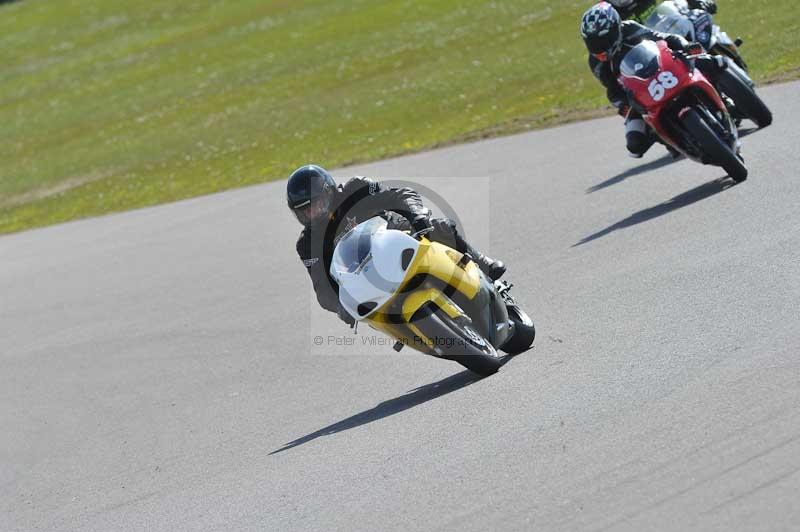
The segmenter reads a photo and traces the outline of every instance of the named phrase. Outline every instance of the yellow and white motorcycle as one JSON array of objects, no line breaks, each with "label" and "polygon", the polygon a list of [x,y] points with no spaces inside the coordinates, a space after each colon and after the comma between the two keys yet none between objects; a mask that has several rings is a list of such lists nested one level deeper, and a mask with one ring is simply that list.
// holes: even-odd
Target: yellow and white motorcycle
[{"label": "yellow and white motorcycle", "polygon": [[513,355],[526,351],[533,343],[535,336],[534,324],[509,293],[511,285],[503,281],[492,281],[482,273],[470,257],[440,243],[428,240],[423,232],[411,235],[403,231],[388,229],[386,219],[375,217],[360,224],[344,235],[336,246],[330,266],[330,275],[338,283],[340,303],[350,315],[395,339],[397,352],[406,345],[427,354],[454,361],[481,375],[490,375],[498,371],[505,359],[497,350]]}]

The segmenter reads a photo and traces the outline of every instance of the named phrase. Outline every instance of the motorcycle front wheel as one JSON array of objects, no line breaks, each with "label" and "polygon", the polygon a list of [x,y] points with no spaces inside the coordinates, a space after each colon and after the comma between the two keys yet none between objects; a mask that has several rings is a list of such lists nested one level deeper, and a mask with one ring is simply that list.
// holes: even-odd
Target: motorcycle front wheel
[{"label": "motorcycle front wheel", "polygon": [[465,320],[455,320],[442,311],[435,307],[429,307],[420,316],[414,318],[414,324],[424,336],[433,341],[440,354],[441,358],[454,361],[482,376],[488,376],[497,372],[503,364],[502,358],[488,340],[484,338]]},{"label": "motorcycle front wheel", "polygon": [[698,143],[708,158],[716,164],[722,167],[735,182],[741,182],[747,179],[748,171],[743,162],[731,148],[723,142],[695,110],[691,109],[683,116],[683,125]]},{"label": "motorcycle front wheel", "polygon": [[531,319],[521,308],[516,305],[508,305],[507,307],[510,320],[514,323],[514,334],[506,343],[501,346],[502,350],[511,355],[517,355],[529,349],[534,342],[536,333],[534,324]]}]

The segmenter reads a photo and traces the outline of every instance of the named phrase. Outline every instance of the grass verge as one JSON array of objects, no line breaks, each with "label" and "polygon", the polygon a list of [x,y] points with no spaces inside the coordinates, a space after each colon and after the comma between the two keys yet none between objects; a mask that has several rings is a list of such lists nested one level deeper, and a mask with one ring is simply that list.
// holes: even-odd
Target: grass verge
[{"label": "grass verge", "polygon": [[[165,0],[23,0],[0,5],[0,210],[0,234],[84,217],[151,205],[285,177],[294,167],[311,160],[332,167],[407,153],[457,141],[505,134],[597,114],[605,105],[603,92],[586,67],[586,55],[577,33],[579,16],[591,1],[483,0],[240,0],[236,2]],[[791,0],[753,0],[749,2],[721,2],[718,20],[732,35],[745,38],[744,54],[759,81],[800,78],[800,56]]]}]

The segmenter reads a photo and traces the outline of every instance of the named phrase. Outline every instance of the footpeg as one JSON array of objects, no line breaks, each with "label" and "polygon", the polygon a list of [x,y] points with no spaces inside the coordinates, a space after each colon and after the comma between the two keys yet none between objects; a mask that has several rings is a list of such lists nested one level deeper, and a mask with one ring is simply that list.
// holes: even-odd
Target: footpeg
[{"label": "footpeg", "polygon": [[510,294],[510,290],[513,286],[513,284],[507,281],[495,281],[495,286],[498,293],[507,305],[516,305],[516,301],[512,295]]}]

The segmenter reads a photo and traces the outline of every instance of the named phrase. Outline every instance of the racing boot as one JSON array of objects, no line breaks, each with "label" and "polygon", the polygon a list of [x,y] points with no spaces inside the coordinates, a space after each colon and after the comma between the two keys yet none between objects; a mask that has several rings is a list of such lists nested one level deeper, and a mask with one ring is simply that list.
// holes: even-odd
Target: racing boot
[{"label": "racing boot", "polygon": [[472,246],[466,241],[458,230],[456,224],[452,220],[446,219],[431,219],[430,223],[433,230],[429,235],[429,238],[443,243],[463,253],[476,263],[481,271],[493,281],[498,280],[506,272],[506,267],[502,261],[493,259],[481,253]]},{"label": "racing boot", "polygon": [[502,261],[493,259],[475,250],[472,246],[468,246],[467,252],[483,273],[493,281],[500,279],[506,271],[506,266]]}]

